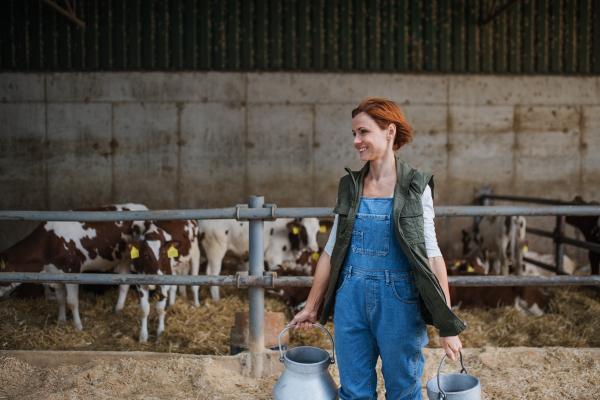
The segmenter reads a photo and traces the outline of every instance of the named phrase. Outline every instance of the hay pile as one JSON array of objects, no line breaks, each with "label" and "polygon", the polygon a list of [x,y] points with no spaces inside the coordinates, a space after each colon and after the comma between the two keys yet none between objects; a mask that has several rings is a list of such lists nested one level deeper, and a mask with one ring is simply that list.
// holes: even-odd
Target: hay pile
[{"label": "hay pile", "polygon": [[[130,291],[125,307],[120,313],[114,315],[113,310],[117,297],[117,290],[111,290],[102,296],[80,292],[80,313],[85,331],[75,332],[70,313],[67,309],[67,323],[57,323],[57,302],[43,299],[10,299],[0,303],[0,350],[78,350],[101,351],[144,351],[198,354],[229,355],[229,336],[235,312],[248,311],[248,295],[246,290],[236,290],[232,288],[221,288],[222,300],[218,302],[211,301],[208,288],[200,288],[201,308],[194,308],[191,301],[178,297],[174,307],[168,307],[163,336],[157,341],[155,337],[157,322],[155,308],[156,298],[151,303],[151,311],[149,319],[149,343],[138,343],[140,326],[139,305],[136,292]],[[600,304],[587,289],[567,288],[549,289],[553,299],[552,311],[540,317],[526,316],[510,307],[486,310],[459,310],[458,315],[469,324],[469,329],[460,335],[464,345],[471,348],[489,346],[499,347],[528,346],[600,347]],[[331,345],[325,333],[317,328],[304,333],[291,331],[290,346],[311,345],[328,349]],[[284,311],[288,320],[293,316],[288,307],[275,296],[267,295],[265,301],[267,311]],[[429,327],[430,347],[439,347],[439,340],[434,328]],[[333,323],[326,325],[333,335]]]},{"label": "hay pile", "polygon": [[[464,321],[468,322],[469,328],[460,335],[464,348],[470,348],[490,346],[499,347],[515,347],[519,346],[534,347],[551,346],[574,347],[600,347],[600,312],[600,302],[594,298],[595,294],[588,289],[575,287],[565,288],[554,288],[544,289],[551,295],[552,301],[551,309],[545,314],[537,317],[523,314],[512,307],[505,307],[486,310],[480,309],[458,310],[457,315]],[[430,347],[440,347],[436,328],[428,327],[428,332],[430,339]]]},{"label": "hay pile", "polygon": [[[269,376],[257,381],[247,378],[221,367],[218,363],[210,359],[175,358],[162,361],[135,361],[131,359],[120,360],[115,362],[93,361],[83,366],[65,366],[48,368],[34,367],[12,358],[0,357],[0,373],[3,378],[0,388],[0,398],[23,399],[35,398],[52,399],[77,398],[103,399],[120,398],[145,399],[269,399],[278,376]],[[600,361],[581,350],[552,348],[542,349],[512,349],[486,348],[481,350],[470,351],[465,358],[465,364],[470,373],[481,379],[484,400],[509,399],[590,399],[597,398],[597,383],[600,378]],[[441,356],[438,349],[425,349],[426,365],[423,381],[423,389],[427,380],[435,376]],[[385,391],[380,361],[377,367],[378,377],[378,393],[383,399]],[[445,364],[444,373],[458,371],[458,362]],[[330,372],[339,386],[339,376],[335,365],[330,367]]]},{"label": "hay pile", "polygon": [[211,359],[195,360],[177,358],[161,361],[139,361],[128,359],[111,362],[97,360],[90,362],[83,366],[64,366],[49,368],[38,368],[11,358],[2,357],[0,361],[0,370],[3,377],[3,383],[0,387],[0,398],[23,399],[37,398],[50,399],[78,398],[103,399],[173,399],[268,399],[278,377],[272,376],[257,382],[221,367]]},{"label": "hay pile", "polygon": [[[74,330],[70,311],[67,307],[67,323],[57,323],[57,303],[42,298],[21,300],[11,299],[0,303],[0,350],[74,350],[97,351],[146,351],[175,353],[229,355],[230,327],[234,325],[235,312],[248,311],[248,291],[229,288],[222,290],[222,299],[218,302],[211,301],[207,287],[201,290],[201,307],[195,308],[191,300],[178,297],[173,307],[167,307],[165,322],[165,331],[158,342],[155,337],[158,324],[157,314],[155,310],[156,298],[151,300],[151,311],[148,321],[149,343],[138,343],[141,323],[138,297],[136,293],[130,289],[124,309],[115,315],[114,310],[118,294],[117,290],[111,290],[102,295],[80,292],[80,315],[84,329],[81,333]],[[266,298],[265,303],[265,311],[283,311],[288,308],[281,302],[273,298]]]},{"label": "hay pile", "polygon": [[[598,398],[597,388],[600,377],[600,359],[591,356],[583,350],[558,348],[533,349],[521,348],[514,349],[496,348],[484,348],[465,355],[465,365],[469,373],[478,377],[481,381],[484,400],[514,399],[589,399]],[[423,387],[429,379],[436,376],[438,367],[442,357],[442,350],[426,349],[426,366],[423,378]],[[460,362],[446,363],[441,373],[455,373],[460,371]]]}]

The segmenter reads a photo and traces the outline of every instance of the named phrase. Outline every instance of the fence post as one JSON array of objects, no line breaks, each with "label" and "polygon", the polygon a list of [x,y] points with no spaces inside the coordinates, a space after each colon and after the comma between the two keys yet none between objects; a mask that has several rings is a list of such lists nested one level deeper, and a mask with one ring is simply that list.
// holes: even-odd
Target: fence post
[{"label": "fence post", "polygon": [[[249,348],[251,355],[251,372],[252,378],[258,379],[262,378],[263,370],[264,336],[264,288],[260,287],[249,287]],[[264,241],[263,237],[264,221],[260,219],[251,219],[249,222],[249,276],[263,276],[264,268]],[[249,201],[249,208],[263,208],[264,200],[264,196],[250,196]]]},{"label": "fence post", "polygon": [[563,273],[564,268],[563,264],[564,256],[564,245],[562,239],[565,233],[566,216],[556,216],[556,227],[554,241],[556,244],[556,258],[555,262],[557,275]]}]

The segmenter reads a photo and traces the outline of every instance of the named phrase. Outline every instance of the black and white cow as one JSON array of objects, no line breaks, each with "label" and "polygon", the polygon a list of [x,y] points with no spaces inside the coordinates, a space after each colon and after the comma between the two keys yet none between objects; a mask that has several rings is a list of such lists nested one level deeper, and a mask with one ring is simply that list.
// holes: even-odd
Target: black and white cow
[{"label": "black and white cow", "polygon": [[[263,234],[265,255],[264,259],[268,265],[272,269],[288,260],[295,260],[296,250],[301,250],[305,247],[314,252],[318,252],[317,235],[321,228],[318,218],[306,218],[299,220],[288,218],[280,218],[274,221],[265,221]],[[198,220],[199,233],[203,236],[201,243],[208,261],[207,275],[220,275],[222,262],[227,250],[238,256],[243,256],[249,250],[249,227],[248,222],[242,222],[234,220]],[[295,248],[293,236],[303,235],[303,229],[306,233],[306,245],[298,249]],[[215,300],[220,300],[219,289],[214,285],[211,289],[211,297]]]},{"label": "black and white cow", "polygon": [[469,260],[478,256],[482,263],[486,267],[485,273],[488,274],[491,266],[496,274],[508,275],[509,271],[508,266],[508,259],[507,252],[510,252],[516,274],[521,275],[523,271],[523,254],[526,243],[525,239],[526,227],[526,219],[522,216],[496,216],[492,217],[485,217],[468,232],[463,229],[463,258]]}]

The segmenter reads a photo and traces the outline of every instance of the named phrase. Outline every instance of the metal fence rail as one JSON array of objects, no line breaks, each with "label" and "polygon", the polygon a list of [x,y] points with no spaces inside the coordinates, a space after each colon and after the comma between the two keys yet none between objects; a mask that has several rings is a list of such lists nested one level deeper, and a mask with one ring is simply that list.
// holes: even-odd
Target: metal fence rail
[{"label": "metal fence rail", "polygon": [[[164,285],[233,286],[239,288],[272,288],[295,287],[311,287],[315,278],[306,276],[246,276],[242,275],[226,276],[217,276],[155,275],[117,274],[93,274],[85,273],[73,274],[19,273],[9,272],[1,274],[0,281],[6,282],[31,283],[96,284],[132,285],[136,284],[149,285]],[[558,276],[521,277],[517,276],[448,276],[449,285],[461,287],[490,286],[529,286],[600,285],[600,276],[581,276],[564,275]]]},{"label": "metal fence rail", "polygon": [[[0,220],[21,221],[118,221],[151,220],[214,219],[237,219],[241,220],[252,219],[295,218],[318,217],[323,218],[334,217],[333,207],[279,208],[268,204],[263,208],[247,208],[247,204],[236,207],[216,209],[192,210],[154,210],[132,211],[0,211]],[[550,216],[557,215],[580,216],[589,216],[600,215],[600,205],[571,205],[567,206],[450,206],[434,207],[436,217],[504,216],[520,215],[529,216]]]}]

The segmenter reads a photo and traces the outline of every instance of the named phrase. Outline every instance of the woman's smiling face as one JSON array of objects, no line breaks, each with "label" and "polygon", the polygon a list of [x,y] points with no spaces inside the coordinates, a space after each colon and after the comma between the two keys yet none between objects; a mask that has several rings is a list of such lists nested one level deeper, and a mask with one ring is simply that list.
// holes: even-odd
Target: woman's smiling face
[{"label": "woman's smiling face", "polygon": [[359,152],[361,161],[368,161],[376,159],[382,156],[388,149],[391,151],[395,131],[389,132],[393,129],[388,128],[382,130],[372,118],[367,113],[363,112],[354,117],[352,123],[352,132],[354,136],[354,146]]}]

